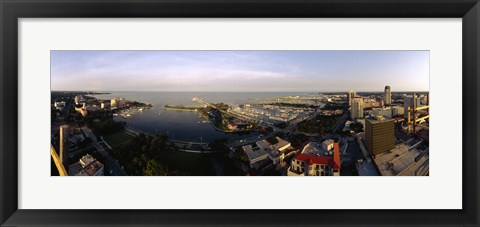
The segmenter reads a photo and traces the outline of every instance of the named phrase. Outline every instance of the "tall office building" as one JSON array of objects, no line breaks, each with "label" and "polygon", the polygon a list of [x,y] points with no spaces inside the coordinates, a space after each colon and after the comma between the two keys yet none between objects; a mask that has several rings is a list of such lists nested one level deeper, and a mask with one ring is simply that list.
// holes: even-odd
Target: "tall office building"
[{"label": "tall office building", "polygon": [[[404,113],[407,114],[408,114],[408,109],[410,106],[410,111],[413,111],[414,106],[414,102],[418,102],[416,103],[415,103],[418,108],[419,103],[419,99],[417,98],[415,94],[414,95],[406,96],[404,99]],[[413,114],[413,112],[410,113]]]},{"label": "tall office building", "polygon": [[363,118],[364,116],[364,112],[363,114],[364,107],[363,98],[359,97],[354,97],[352,100],[352,106],[350,112],[351,110],[351,118],[354,119],[359,118]]},{"label": "tall office building", "polygon": [[349,106],[352,106],[352,102],[353,98],[357,96],[356,92],[355,92],[352,90],[351,89],[348,93],[348,100]]},{"label": "tall office building", "polygon": [[380,117],[374,119],[365,119],[365,138],[368,151],[370,155],[377,155],[395,148],[395,139],[394,124],[394,120],[390,118]]},{"label": "tall office building", "polygon": [[69,126],[67,125],[61,125],[60,128],[60,159],[62,162],[64,166],[68,166],[68,159],[69,141]]},{"label": "tall office building", "polygon": [[385,86],[384,95],[385,99],[385,103],[384,104],[388,106],[389,105],[391,105],[391,91],[390,86]]}]

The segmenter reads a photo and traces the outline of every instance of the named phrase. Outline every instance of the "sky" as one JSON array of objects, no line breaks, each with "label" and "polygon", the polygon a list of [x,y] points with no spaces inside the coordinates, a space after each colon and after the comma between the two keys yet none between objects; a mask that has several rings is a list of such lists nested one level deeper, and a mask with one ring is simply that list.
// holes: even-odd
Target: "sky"
[{"label": "sky", "polygon": [[51,51],[51,89],[55,91],[210,91],[281,92],[342,92],[350,90],[360,91],[382,91],[388,84],[392,91],[429,91],[429,51],[93,51],[60,51]]}]

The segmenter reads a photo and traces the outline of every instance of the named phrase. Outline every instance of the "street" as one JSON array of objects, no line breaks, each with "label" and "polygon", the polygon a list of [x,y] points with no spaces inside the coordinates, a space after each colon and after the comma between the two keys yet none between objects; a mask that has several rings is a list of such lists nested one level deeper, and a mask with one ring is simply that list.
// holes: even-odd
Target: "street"
[{"label": "street", "polygon": [[92,144],[96,149],[96,150],[104,156],[106,161],[105,165],[109,167],[109,168],[112,172],[111,175],[118,176],[125,176],[127,175],[125,171],[120,167],[119,163],[115,161],[105,149],[99,144],[95,135],[92,131],[92,130],[84,126],[83,125],[82,129],[87,136],[92,139]]}]

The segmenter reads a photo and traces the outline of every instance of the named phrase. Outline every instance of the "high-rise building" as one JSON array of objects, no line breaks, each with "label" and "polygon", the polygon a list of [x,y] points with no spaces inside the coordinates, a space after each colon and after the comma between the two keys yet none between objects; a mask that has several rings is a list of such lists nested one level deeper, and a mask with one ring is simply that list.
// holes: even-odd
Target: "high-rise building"
[{"label": "high-rise building", "polygon": [[68,159],[69,141],[69,126],[67,125],[61,125],[60,128],[60,159],[62,162],[64,166],[68,166]]},{"label": "high-rise building", "polygon": [[363,114],[364,107],[363,98],[359,97],[354,97],[352,100],[351,114],[351,118],[354,119],[359,118],[363,118],[364,116],[364,112]]},{"label": "high-rise building", "polygon": [[79,96],[75,96],[74,100],[76,105],[78,105],[80,100],[78,99],[80,99]]},{"label": "high-rise building", "polygon": [[390,86],[385,86],[384,94],[385,98],[385,103],[383,104],[387,105],[391,105],[391,91]]},{"label": "high-rise building", "polygon": [[377,119],[365,119],[365,139],[368,151],[370,155],[376,155],[392,149],[395,147],[395,137],[394,120],[390,118],[380,117],[375,118]]},{"label": "high-rise building", "polygon": [[[405,97],[404,100],[404,113],[406,114],[408,113],[408,109],[410,106],[410,111],[414,111],[413,110],[414,106],[414,101],[415,103],[417,108],[420,104],[420,98],[419,100],[415,94],[414,95],[410,95]],[[413,112],[411,112],[412,115]]]},{"label": "high-rise building", "polygon": [[357,96],[356,92],[355,92],[352,90],[351,89],[348,93],[348,100],[349,106],[352,106],[352,99]]}]

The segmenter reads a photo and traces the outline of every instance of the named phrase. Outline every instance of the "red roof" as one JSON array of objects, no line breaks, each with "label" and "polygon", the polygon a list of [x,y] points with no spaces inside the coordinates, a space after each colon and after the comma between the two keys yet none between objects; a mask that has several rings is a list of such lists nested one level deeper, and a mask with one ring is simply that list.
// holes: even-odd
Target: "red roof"
[{"label": "red roof", "polygon": [[320,156],[304,154],[300,154],[295,157],[296,160],[303,161],[308,163],[308,165],[318,164],[325,165],[330,165],[332,158],[327,156]]},{"label": "red roof", "polygon": [[334,165],[331,167],[334,169],[339,169],[341,161],[340,160],[340,155],[339,146],[338,142],[335,142],[334,145]]},{"label": "red roof", "polygon": [[322,165],[327,165],[331,167],[333,169],[340,169],[340,166],[336,163],[334,161],[332,157],[328,156],[321,156],[305,154],[300,154],[295,157],[296,161],[297,160],[305,162],[309,165],[319,164]]}]

